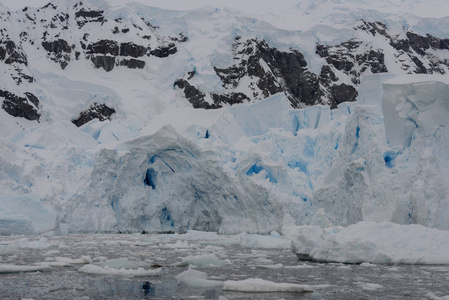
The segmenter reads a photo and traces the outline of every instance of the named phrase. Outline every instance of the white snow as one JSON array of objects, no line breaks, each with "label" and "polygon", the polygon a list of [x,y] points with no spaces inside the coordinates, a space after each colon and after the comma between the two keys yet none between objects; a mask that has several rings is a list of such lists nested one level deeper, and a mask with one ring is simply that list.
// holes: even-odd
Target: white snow
[{"label": "white snow", "polygon": [[239,240],[239,245],[242,247],[254,248],[273,249],[290,249],[291,245],[290,241],[284,239],[279,237],[268,236],[249,234],[242,233],[238,236]]},{"label": "white snow", "polygon": [[368,283],[358,282],[354,284],[356,284],[361,288],[364,290],[371,291],[376,291],[376,290],[384,288],[385,287],[379,284],[372,283]]},{"label": "white snow", "polygon": [[192,265],[199,268],[220,267],[222,267],[225,263],[216,256],[213,254],[209,255],[191,256],[190,256],[183,258],[182,257],[182,262],[177,265],[182,266],[187,266]]},{"label": "white snow", "polygon": [[206,288],[221,287],[224,283],[221,281],[212,280],[208,280],[208,276],[206,273],[195,270],[189,267],[188,270],[185,271],[176,276],[176,278],[179,284],[181,283],[191,287],[198,288]]},{"label": "white snow", "polygon": [[250,292],[259,292],[263,293],[268,292],[312,292],[313,290],[312,286],[295,284],[285,283],[277,283],[257,278],[250,278],[245,280],[237,281],[225,281],[223,286],[223,290],[227,291]]},{"label": "white snow", "polygon": [[63,257],[57,257],[54,259],[58,262],[70,264],[89,264],[93,262],[91,258],[88,256],[82,256],[82,257],[78,259],[74,259]]},{"label": "white snow", "polygon": [[131,269],[119,268],[121,269],[111,268],[107,266],[102,267],[98,265],[91,264],[87,264],[78,269],[79,272],[98,275],[111,275],[118,276],[133,277],[137,277],[154,276],[161,275],[163,269],[148,270],[142,269],[144,268]]},{"label": "white snow", "polygon": [[431,292],[428,292],[425,296],[430,299],[433,300],[449,300],[449,295],[443,296],[438,296],[435,294]]},{"label": "white snow", "polygon": [[[318,261],[352,263],[360,263],[366,267],[376,267],[372,264],[449,264],[449,232],[429,228],[419,225],[400,225],[388,222],[377,223],[364,221],[347,227],[328,231],[312,226],[299,226],[293,243],[295,252],[299,257],[310,258]],[[313,241],[310,236],[318,236]]]},{"label": "white snow", "polygon": [[141,261],[134,261],[130,260],[127,258],[120,258],[116,259],[108,259],[102,262],[97,264],[98,265],[104,268],[109,267],[107,268],[116,269],[129,269],[133,270],[141,268],[150,268],[150,263]]},{"label": "white snow", "polygon": [[34,266],[20,265],[4,264],[0,264],[0,273],[11,273],[30,272],[34,272],[43,271],[49,269],[49,267],[47,266]]}]

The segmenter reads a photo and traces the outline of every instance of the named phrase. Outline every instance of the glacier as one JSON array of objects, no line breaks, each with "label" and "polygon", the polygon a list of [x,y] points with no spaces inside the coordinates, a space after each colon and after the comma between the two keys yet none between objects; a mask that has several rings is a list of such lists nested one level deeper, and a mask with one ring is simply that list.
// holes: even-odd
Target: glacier
[{"label": "glacier", "polygon": [[[83,132],[69,122],[24,131],[3,142],[4,148],[1,159],[2,189],[2,208],[0,215],[2,234],[58,232],[61,224],[68,226],[70,232],[184,232],[189,229],[235,233],[241,232],[264,233],[279,229],[286,224],[308,225],[318,209],[323,209],[332,224],[346,226],[363,221],[388,221],[400,224],[417,224],[447,230],[449,225],[446,216],[449,203],[446,181],[449,175],[447,137],[448,81],[443,77],[432,78],[412,75],[403,77],[372,75],[364,80],[357,102],[341,104],[336,111],[322,105],[300,110],[291,110],[283,93],[256,103],[224,108],[210,126],[195,125],[185,126],[183,131],[167,125],[153,134],[133,138],[129,129],[129,141],[119,142],[110,134],[122,127],[122,120],[98,127],[94,121]],[[110,140],[97,143],[103,134],[109,134]],[[109,150],[103,145],[113,145]]]},{"label": "glacier", "polygon": [[[411,74],[395,61],[395,53],[384,36],[353,30],[352,26],[363,16],[367,21],[383,21],[399,38],[406,34],[402,26],[419,33],[447,37],[447,17],[440,20],[401,15],[394,18],[384,12],[329,10],[327,17],[316,23],[306,23],[319,12],[312,2],[303,3],[310,12],[298,26],[287,30],[273,20],[275,14],[265,20],[226,9],[209,7],[188,11],[172,11],[148,7],[138,3],[111,7],[104,1],[86,1],[88,6],[104,10],[106,16],[121,26],[118,34],[110,33],[112,22],[84,40],[94,43],[102,34],[121,43],[128,42],[124,30],[137,31],[145,20],[151,23],[151,47],[165,47],[168,41],[176,41],[177,52],[163,58],[152,55],[137,57],[145,63],[142,70],[118,64],[108,72],[101,68],[93,68],[90,59],[76,59],[73,50],[70,62],[25,43],[21,50],[27,53],[27,65],[19,64],[23,72],[33,76],[34,81],[17,85],[7,73],[1,74],[2,86],[21,96],[30,90],[39,100],[40,122],[14,117],[0,109],[0,234],[42,234],[144,232],[155,233],[195,230],[214,231],[223,234],[280,232],[289,225],[314,226],[314,216],[323,212],[334,226],[349,226],[363,221],[417,224],[443,230],[449,230],[449,199],[448,195],[449,163],[448,136],[449,82],[447,75]],[[367,40],[367,48],[377,50],[384,46],[383,54],[390,71],[386,73],[356,70],[361,73],[356,101],[339,103],[336,110],[322,104],[295,110],[284,93],[276,93],[267,98],[213,110],[195,110],[174,85],[175,81],[193,70],[192,84],[207,93],[225,93],[214,67],[227,68],[233,63],[232,44],[237,37],[263,39],[272,47],[284,51],[293,48],[303,52],[310,74],[318,75],[327,59],[316,54],[316,43],[331,46],[358,38]],[[102,122],[96,118],[78,127],[71,121],[94,103],[104,103],[115,109],[115,113]],[[440,49],[423,59],[426,66],[434,66],[428,57],[447,59],[447,53]],[[34,36],[59,35],[49,24],[47,30],[38,26]],[[351,77],[343,72],[336,72],[339,84],[351,84]],[[59,13],[77,2],[68,0],[62,7],[51,9]],[[60,35],[70,41],[83,38],[81,30],[76,38],[65,32]],[[251,90],[245,81],[235,89],[250,94]],[[19,44],[20,30],[13,26],[12,38]],[[83,19],[86,33],[96,25]],[[118,55],[122,61],[133,59],[133,55]],[[338,5],[338,1],[322,1],[322,5]],[[45,11],[33,9],[37,15],[45,18]],[[299,6],[290,17],[297,16],[303,9]],[[14,75],[17,70],[8,65],[6,70]],[[181,42],[180,33],[188,35],[188,40]],[[139,35],[132,42],[146,39]],[[442,63],[439,70],[449,70]],[[10,19],[21,13],[12,12]]]}]

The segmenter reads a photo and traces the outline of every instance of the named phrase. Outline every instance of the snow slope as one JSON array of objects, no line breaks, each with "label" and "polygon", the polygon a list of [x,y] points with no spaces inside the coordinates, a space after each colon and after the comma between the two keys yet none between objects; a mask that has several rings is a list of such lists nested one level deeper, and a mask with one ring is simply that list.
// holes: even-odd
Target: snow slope
[{"label": "snow slope", "polygon": [[[227,9],[209,7],[186,11],[172,11],[149,7],[139,3],[113,6],[104,1],[85,1],[83,8],[75,7],[76,1],[68,0],[54,7],[8,12],[2,7],[2,22],[9,31],[3,34],[2,41],[13,40],[16,46],[2,64],[2,89],[23,98],[29,112],[38,112],[41,116],[33,121],[0,110],[0,234],[32,234],[74,232],[183,232],[190,229],[231,233],[267,233],[289,224],[308,225],[316,211],[323,208],[332,224],[347,226],[362,221],[389,221],[401,224],[417,224],[445,230],[449,229],[449,220],[446,216],[449,206],[448,188],[449,164],[447,117],[449,107],[448,52],[444,45],[449,17],[422,18],[416,13],[424,2],[410,1],[410,13],[386,12],[387,0],[373,13],[374,6],[363,9],[364,2],[336,1],[302,2],[291,13],[305,15],[301,22],[280,26],[275,12],[260,17]],[[336,109],[321,105],[293,110],[289,96],[282,92],[270,94],[264,99],[213,110],[195,110],[174,82],[194,70],[190,83],[206,95],[225,95],[232,92],[253,93],[257,78],[244,77],[233,90],[226,90],[214,68],[232,68],[234,60],[232,48],[236,38],[265,40],[273,52],[290,57],[290,47],[301,52],[307,65],[307,76],[318,76],[326,64],[338,79],[321,90],[344,84],[358,89],[357,101],[339,103]],[[116,111],[110,115],[98,116],[77,127],[72,122],[96,104],[103,104]],[[411,40],[435,41],[424,34],[434,35],[443,46],[417,48]],[[411,45],[399,57],[394,41],[408,41]],[[361,23],[360,18],[387,25],[387,34],[371,23]],[[324,45],[330,56],[316,54],[316,43]],[[276,74],[266,62],[257,60],[266,74]],[[63,47],[65,42],[43,45],[42,35],[50,42],[64,39],[72,50]],[[364,41],[353,48],[344,43],[354,39]],[[338,68],[341,60],[352,67],[347,71]],[[29,91],[40,101],[38,105],[26,96]],[[378,72],[381,68],[380,57],[390,73]],[[23,26],[31,29],[26,39],[22,33]],[[414,75],[407,74],[425,70],[430,74]],[[6,61],[11,56],[17,59],[9,65]],[[17,58],[26,53],[26,63]],[[364,53],[374,54],[360,60]]]}]

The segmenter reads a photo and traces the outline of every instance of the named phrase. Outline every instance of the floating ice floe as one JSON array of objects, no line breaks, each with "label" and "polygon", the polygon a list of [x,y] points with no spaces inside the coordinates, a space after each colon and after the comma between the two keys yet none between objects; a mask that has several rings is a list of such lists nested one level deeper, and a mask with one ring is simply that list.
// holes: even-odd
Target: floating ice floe
[{"label": "floating ice floe", "polygon": [[0,273],[13,273],[28,272],[32,272],[43,271],[50,268],[47,266],[36,266],[20,265],[4,264],[0,264]]},{"label": "floating ice floe", "polygon": [[208,280],[208,276],[206,273],[199,271],[193,269],[189,267],[189,269],[183,272],[176,276],[176,278],[179,284],[184,284],[191,287],[198,288],[208,288],[219,287],[223,286],[223,282],[221,281],[212,280]]},{"label": "floating ice floe", "polygon": [[430,299],[433,300],[449,300],[449,295],[445,296],[438,296],[435,294],[431,292],[430,292],[425,295],[425,296]]},{"label": "floating ice floe", "polygon": [[252,248],[276,249],[291,249],[291,242],[287,240],[283,239],[279,237],[250,234],[243,233],[238,236],[239,238],[239,243],[241,247]]},{"label": "floating ice floe", "polygon": [[91,264],[87,264],[78,269],[79,273],[80,272],[97,275],[113,275],[118,276],[135,277],[150,276],[154,276],[162,274],[162,269],[146,270],[142,268],[134,269],[123,269],[125,268],[119,269],[111,268],[107,266],[103,267],[96,265]]},{"label": "floating ice floe", "polygon": [[[251,278],[239,281],[231,281],[233,280],[223,281],[209,280],[206,273],[189,268],[189,269],[176,276],[179,284],[184,284],[191,287],[200,288],[204,288],[223,287],[223,290],[228,291],[249,292],[256,293],[279,292],[313,292],[313,286],[287,283],[277,283],[257,278]],[[323,285],[321,286],[317,286],[317,288],[324,288],[329,286]]]},{"label": "floating ice floe", "polygon": [[221,267],[225,265],[225,262],[221,260],[216,256],[212,254],[213,255],[209,255],[189,256],[187,257],[182,259],[182,262],[178,265],[180,266],[184,266],[193,265],[200,268],[217,267]]},{"label": "floating ice floe", "polygon": [[193,247],[186,241],[178,240],[173,244],[162,244],[161,243],[160,248],[167,249],[188,249]]},{"label": "floating ice floe", "polygon": [[135,261],[129,260],[126,258],[120,258],[116,259],[110,259],[103,262],[96,264],[104,268],[109,267],[107,268],[116,269],[128,269],[135,270],[141,268],[150,268],[151,264],[147,262],[141,261]]},{"label": "floating ice floe", "polygon": [[9,255],[17,253],[18,250],[27,248],[30,249],[42,249],[55,248],[59,247],[59,243],[49,242],[47,238],[43,237],[38,240],[31,241],[27,238],[19,239],[7,244],[1,245],[0,246],[0,256],[3,255]]},{"label": "floating ice floe", "polygon": [[225,281],[222,289],[227,291],[250,292],[308,292],[312,292],[313,288],[308,285],[303,285],[287,283],[277,283],[257,278],[251,278],[246,280],[236,281]]},{"label": "floating ice floe", "polygon": [[38,262],[34,263],[34,265],[44,267],[64,267],[71,266],[71,264],[70,263],[54,261],[46,261],[42,262]]},{"label": "floating ice floe", "polygon": [[[401,264],[449,264],[449,232],[430,228],[419,225],[401,225],[388,222],[379,223],[364,221],[344,228],[340,227],[321,228],[317,226],[300,226],[288,229],[291,235],[296,229],[296,235],[293,239],[293,249],[299,258],[306,258],[318,261],[327,262],[360,263]],[[363,265],[371,268],[372,264],[363,264]]]},{"label": "floating ice floe", "polygon": [[384,288],[385,287],[379,284],[372,283],[356,282],[355,284],[362,288],[364,290],[373,291]]},{"label": "floating ice floe", "polygon": [[254,267],[264,269],[280,269],[284,268],[283,264],[279,263],[278,264],[264,265],[254,265]]},{"label": "floating ice floe", "polygon": [[82,257],[78,259],[74,259],[63,257],[57,257],[54,259],[58,262],[69,264],[88,264],[93,262],[90,256],[82,256]]}]

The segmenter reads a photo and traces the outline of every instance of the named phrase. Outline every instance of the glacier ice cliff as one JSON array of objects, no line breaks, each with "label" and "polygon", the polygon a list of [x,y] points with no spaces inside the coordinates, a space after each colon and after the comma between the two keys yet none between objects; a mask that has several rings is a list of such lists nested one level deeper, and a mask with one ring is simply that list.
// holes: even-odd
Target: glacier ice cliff
[{"label": "glacier ice cliff", "polygon": [[[364,78],[358,101],[342,105],[333,111],[324,105],[295,111],[289,107],[287,98],[281,93],[254,104],[225,108],[208,127],[201,125],[184,126],[180,133],[174,126],[165,126],[153,134],[141,136],[112,144],[114,131],[119,135],[122,124],[113,120],[106,127],[99,121],[87,124],[84,132],[68,122],[18,133],[8,141],[2,141],[1,176],[2,209],[0,215],[2,234],[19,233],[40,233],[59,230],[59,223],[69,227],[70,232],[182,232],[189,229],[234,233],[243,231],[264,233],[280,229],[286,219],[293,219],[296,224],[309,224],[316,211],[324,209],[331,224],[347,226],[361,221],[390,221],[401,224],[418,224],[447,230],[449,225],[446,215],[449,203],[447,195],[448,157],[446,116],[449,108],[449,86],[444,77],[374,75]],[[108,140],[103,138],[103,144],[96,143],[105,132],[112,137]]]}]

